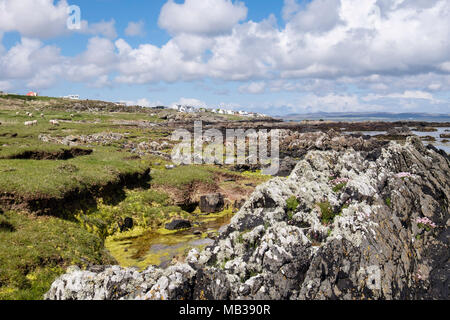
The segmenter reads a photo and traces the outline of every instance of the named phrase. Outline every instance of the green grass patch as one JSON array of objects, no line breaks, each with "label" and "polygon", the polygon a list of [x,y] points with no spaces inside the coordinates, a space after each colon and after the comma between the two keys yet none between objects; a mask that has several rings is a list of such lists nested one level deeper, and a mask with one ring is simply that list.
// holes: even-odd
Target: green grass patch
[{"label": "green grass patch", "polygon": [[342,183],[338,184],[332,188],[333,192],[337,193],[341,191],[347,184],[348,183]]},{"label": "green grass patch", "polygon": [[332,223],[337,214],[335,213],[334,212],[329,201],[327,201],[325,202],[319,203],[317,204],[320,209],[321,213],[321,219],[322,223],[326,225]]},{"label": "green grass patch", "polygon": [[43,218],[37,218],[12,212],[6,212],[1,218],[3,222],[7,222],[14,227],[14,231],[0,231],[0,300],[37,300],[42,299],[45,292],[49,289],[51,284],[68,266],[76,264],[82,267],[91,264],[115,263],[104,249],[102,240],[82,229],[79,225],[56,218],[47,217]]},{"label": "green grass patch", "polygon": [[293,216],[298,208],[299,207],[299,203],[298,199],[294,196],[289,197],[286,202],[286,208],[289,221],[290,220],[292,220]]},{"label": "green grass patch", "polygon": [[[25,196],[61,197],[68,192],[74,190],[85,190],[97,186],[103,186],[109,183],[118,182],[121,175],[145,172],[149,165],[145,161],[137,160],[125,160],[128,154],[114,151],[105,147],[97,147],[91,155],[79,157],[64,161],[44,160],[0,160],[0,191]],[[64,170],[69,167],[78,169],[76,170]]]},{"label": "green grass patch", "polygon": [[171,170],[162,169],[156,169],[152,171],[152,185],[159,186],[182,187],[189,184],[197,182],[206,183],[214,183],[214,174],[211,169],[207,166],[196,166],[193,165],[189,166],[180,166],[175,168]]},{"label": "green grass patch", "polygon": [[390,197],[387,197],[385,201],[387,206],[390,207],[392,206],[392,201]]}]

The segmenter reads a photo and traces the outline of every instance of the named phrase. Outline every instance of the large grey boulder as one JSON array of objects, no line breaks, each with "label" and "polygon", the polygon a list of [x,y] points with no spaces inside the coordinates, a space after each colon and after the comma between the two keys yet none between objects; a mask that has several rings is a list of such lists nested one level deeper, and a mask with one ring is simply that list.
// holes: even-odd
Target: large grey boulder
[{"label": "large grey boulder", "polygon": [[[227,226],[221,229],[218,239],[203,251],[191,250],[184,264],[164,270],[153,268],[142,273],[117,267],[110,267],[104,271],[71,271],[57,280],[46,295],[46,299],[134,299],[138,298],[159,299],[294,299],[449,299],[450,254],[449,245],[450,160],[432,149],[425,148],[417,137],[409,137],[403,146],[394,142],[379,150],[365,151],[311,151],[299,163],[287,179],[276,178],[258,187],[250,198]],[[288,208],[287,200],[293,197],[298,198],[299,206],[294,210]],[[343,182],[344,186],[336,190],[336,182]],[[335,218],[326,220],[327,213]]]}]

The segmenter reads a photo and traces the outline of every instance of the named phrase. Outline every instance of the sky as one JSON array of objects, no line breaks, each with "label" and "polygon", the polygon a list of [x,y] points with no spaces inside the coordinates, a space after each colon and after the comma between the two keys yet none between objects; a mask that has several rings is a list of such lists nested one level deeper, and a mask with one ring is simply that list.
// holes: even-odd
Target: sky
[{"label": "sky", "polygon": [[[259,112],[272,115],[318,112],[421,112],[450,114],[450,1],[446,0],[224,0],[18,0],[0,0],[0,91],[23,94],[33,90],[44,96],[63,96],[77,93],[81,98],[124,102],[146,106],[186,104],[202,107],[216,107]],[[71,6],[80,8],[79,22]]]}]

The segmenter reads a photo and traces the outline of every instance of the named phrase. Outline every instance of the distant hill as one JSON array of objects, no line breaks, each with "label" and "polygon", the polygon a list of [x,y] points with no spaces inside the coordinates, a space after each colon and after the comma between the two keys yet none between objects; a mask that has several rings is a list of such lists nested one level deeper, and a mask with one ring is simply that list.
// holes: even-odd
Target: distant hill
[{"label": "distant hill", "polygon": [[441,114],[419,113],[398,113],[376,112],[355,112],[343,113],[335,112],[337,113],[317,112],[318,113],[298,114],[291,114],[283,116],[278,116],[274,117],[288,121],[317,120],[323,119],[324,120],[349,121],[370,121],[399,121],[403,120],[412,121],[423,121],[446,122],[450,122],[450,114]]}]

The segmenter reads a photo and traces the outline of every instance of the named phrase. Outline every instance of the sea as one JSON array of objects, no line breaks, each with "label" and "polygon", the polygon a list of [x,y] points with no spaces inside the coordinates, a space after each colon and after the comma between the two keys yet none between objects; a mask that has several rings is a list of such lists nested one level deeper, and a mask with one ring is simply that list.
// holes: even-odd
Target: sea
[{"label": "sea", "polygon": [[[423,122],[436,122],[443,123],[450,122],[450,115],[432,115],[422,114],[418,115],[412,114],[385,114],[381,115],[373,114],[375,115],[342,114],[310,114],[306,115],[295,115],[295,119],[288,116],[280,118],[286,121],[300,122],[306,120],[320,120],[331,121],[354,122],[381,121],[386,122],[410,121]],[[450,127],[440,127],[434,132],[423,132],[413,131],[414,127],[410,127],[413,133],[418,136],[432,136],[437,140],[432,142],[424,141],[424,145],[432,144],[437,148],[443,150],[448,154],[450,154],[450,143],[444,141],[449,139],[445,139],[440,137],[441,134],[450,134]],[[364,134],[373,136],[387,133],[385,131],[374,131],[370,132],[363,132]]]},{"label": "sea", "polygon": [[[422,132],[416,131],[411,129],[412,133],[420,137],[430,136],[435,138],[437,140],[435,141],[429,141],[431,142],[426,141],[422,142],[426,145],[430,144],[435,146],[437,148],[443,150],[448,154],[450,154],[450,142],[445,142],[445,140],[450,140],[450,139],[445,139],[440,137],[441,134],[450,134],[450,127],[444,127],[440,128],[435,128],[438,130],[434,132]],[[384,134],[386,134],[386,131],[364,131],[363,134],[373,136]],[[348,134],[355,132],[344,132]]]}]

